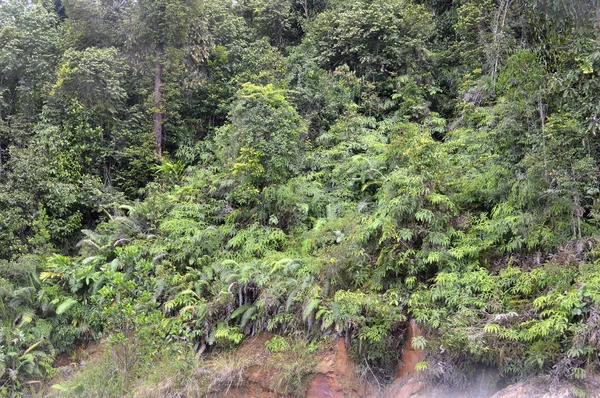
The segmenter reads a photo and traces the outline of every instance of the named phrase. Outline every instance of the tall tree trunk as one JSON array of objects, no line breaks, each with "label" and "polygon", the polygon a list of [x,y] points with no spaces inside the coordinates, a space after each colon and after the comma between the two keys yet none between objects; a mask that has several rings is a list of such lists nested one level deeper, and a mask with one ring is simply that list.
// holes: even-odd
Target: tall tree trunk
[{"label": "tall tree trunk", "polygon": [[598,7],[596,7],[596,11],[597,35],[598,40],[600,40],[600,6]]},{"label": "tall tree trunk", "polygon": [[309,19],[309,0],[304,0],[301,2],[301,6],[303,7],[304,14],[304,17],[307,19]]},{"label": "tall tree trunk", "polygon": [[154,119],[153,128],[155,139],[155,143],[156,151],[160,159],[162,155],[163,120],[164,118],[163,111],[162,90],[163,68],[162,60],[163,50],[161,46],[156,52],[155,74],[154,87]]}]

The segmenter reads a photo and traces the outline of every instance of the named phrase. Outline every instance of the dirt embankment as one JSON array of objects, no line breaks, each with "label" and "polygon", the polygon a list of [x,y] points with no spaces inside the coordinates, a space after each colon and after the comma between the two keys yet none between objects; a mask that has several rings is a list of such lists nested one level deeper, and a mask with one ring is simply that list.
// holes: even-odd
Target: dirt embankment
[{"label": "dirt embankment", "polygon": [[[313,354],[305,352],[284,351],[278,356],[265,348],[274,336],[265,332],[245,341],[235,352],[229,352],[223,357],[198,359],[196,370],[189,376],[196,381],[197,388],[186,392],[172,389],[165,385],[150,385],[134,391],[132,396],[149,397],[167,397],[256,398],[428,398],[564,398],[580,396],[600,398],[600,378],[589,378],[576,386],[567,384],[555,386],[540,378],[528,380],[500,389],[495,382],[496,378],[484,369],[466,389],[454,390],[443,386],[427,384],[421,380],[419,372],[414,367],[425,359],[424,353],[411,345],[413,338],[421,336],[421,332],[415,323],[410,322],[395,379],[385,387],[377,383],[374,377],[360,377],[343,338],[335,339],[324,349]],[[103,345],[94,344],[85,349],[80,349],[74,357],[62,358],[62,362],[57,362],[61,370],[57,379],[68,380],[87,362],[97,360],[102,351]],[[285,369],[290,369],[289,364],[299,378],[291,378]]]},{"label": "dirt embankment", "polygon": [[[465,389],[459,390],[448,389],[443,386],[427,385],[420,380],[414,366],[425,359],[422,350],[413,348],[411,342],[413,337],[421,336],[419,328],[411,322],[395,380],[387,386],[380,386],[373,382],[357,377],[356,368],[349,355],[343,339],[336,340],[329,351],[320,355],[319,361],[309,382],[304,398],[368,398],[372,397],[383,398],[565,398],[578,396],[580,392],[585,390],[588,397],[600,397],[600,378],[586,380],[581,390],[571,385],[553,386],[541,379],[532,379],[499,389],[488,375],[484,372]],[[273,372],[267,373],[256,367],[249,371],[242,386],[224,391],[214,392],[213,397],[236,398],[274,398],[287,396],[273,390],[269,381],[274,376]],[[265,338],[259,337],[249,344],[262,345]]]}]

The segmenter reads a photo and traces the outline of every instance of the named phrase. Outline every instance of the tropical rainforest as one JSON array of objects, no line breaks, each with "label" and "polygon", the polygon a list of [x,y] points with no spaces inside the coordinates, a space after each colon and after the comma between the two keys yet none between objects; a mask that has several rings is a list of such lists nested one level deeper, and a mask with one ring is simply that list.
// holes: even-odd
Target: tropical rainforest
[{"label": "tropical rainforest", "polygon": [[[295,351],[296,365],[323,340],[341,336],[351,348],[353,360],[383,384],[391,378],[411,319],[424,331],[412,344],[427,354],[417,368],[431,380],[454,385],[467,383],[478,368],[494,369],[504,384],[539,374],[554,380],[581,380],[600,371],[600,2],[587,0],[0,0],[0,396],[30,396],[57,373],[54,361],[92,342],[103,345],[110,358],[77,382],[55,385],[54,393],[69,396],[144,396],[131,387],[162,365],[161,371],[183,374],[204,357],[233,350],[247,338],[261,332],[274,333],[268,348],[274,352]],[[297,377],[282,380],[297,389]]]}]

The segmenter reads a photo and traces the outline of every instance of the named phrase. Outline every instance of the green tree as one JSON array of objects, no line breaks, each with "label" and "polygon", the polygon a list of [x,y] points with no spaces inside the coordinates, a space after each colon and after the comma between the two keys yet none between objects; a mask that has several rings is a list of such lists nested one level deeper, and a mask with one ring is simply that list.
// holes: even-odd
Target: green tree
[{"label": "green tree", "polygon": [[24,145],[30,137],[30,127],[38,120],[46,91],[53,78],[55,68],[60,58],[61,38],[59,31],[57,16],[40,5],[16,0],[0,3],[0,180],[9,156],[8,148],[12,145]]},{"label": "green tree", "polygon": [[332,70],[345,64],[362,76],[375,80],[390,76],[399,76],[423,69],[423,64],[427,58],[426,43],[434,30],[431,18],[425,7],[405,0],[384,1],[380,0],[368,1],[354,0],[330,9],[318,15],[312,24],[308,34],[307,40],[314,45],[316,57],[325,68]]},{"label": "green tree", "polygon": [[163,136],[164,111],[165,107],[163,97],[164,57],[172,49],[181,48],[187,36],[190,24],[197,10],[197,2],[193,0],[143,0],[138,2],[138,32],[139,38],[144,44],[144,50],[153,54],[154,64],[153,130],[155,138],[155,146],[158,157],[162,155],[163,144],[162,140]]},{"label": "green tree", "polygon": [[218,159],[236,175],[249,179],[253,186],[261,189],[266,185],[283,181],[299,172],[302,165],[302,141],[306,134],[306,125],[286,99],[284,90],[275,88],[271,85],[258,86],[248,83],[238,93],[228,117],[229,123],[221,128],[217,133],[214,140]]},{"label": "green tree", "polygon": [[66,30],[65,39],[69,45],[83,51],[87,47],[117,47],[122,48],[127,46],[128,37],[133,31],[134,2],[127,0],[123,1],[105,0],[94,1],[76,0],[62,0],[67,18],[64,23]]}]

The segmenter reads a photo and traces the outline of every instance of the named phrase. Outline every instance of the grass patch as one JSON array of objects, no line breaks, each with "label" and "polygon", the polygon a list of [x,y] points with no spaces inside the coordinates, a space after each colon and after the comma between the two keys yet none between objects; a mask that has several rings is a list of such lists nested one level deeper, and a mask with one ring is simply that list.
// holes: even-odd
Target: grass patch
[{"label": "grass patch", "polygon": [[[152,356],[157,360],[136,361],[136,365],[124,373],[114,359],[113,347],[108,348],[100,355],[94,357],[78,372],[71,378],[59,381],[47,390],[44,396],[56,398],[118,398],[127,397],[136,398],[199,397],[211,394],[220,393],[245,386],[249,383],[257,383],[281,395],[298,397],[304,396],[315,367],[319,360],[317,354],[320,346],[279,336],[260,336],[245,343],[235,350],[231,350],[200,356],[185,350],[166,349]],[[248,376],[258,373],[265,376],[265,380],[255,380]]]},{"label": "grass patch", "polygon": [[[275,348],[273,353],[268,357],[267,367],[274,372],[270,384],[273,390],[284,395],[297,397],[301,397],[305,396],[310,381],[315,368],[319,361],[316,354],[319,349],[318,345],[314,344],[308,344],[302,341],[288,342],[285,345],[282,341],[278,341],[274,344],[270,344],[271,348]],[[273,340],[282,338],[276,335]]]}]

